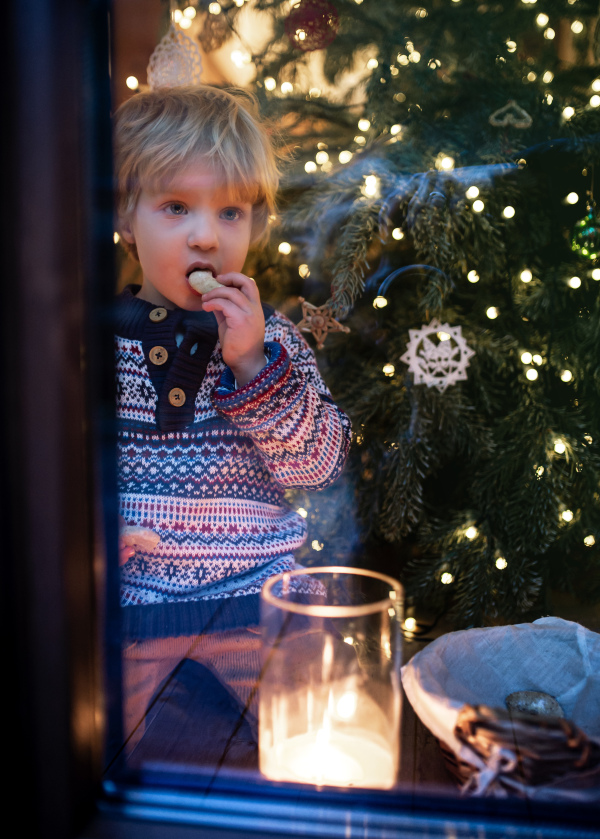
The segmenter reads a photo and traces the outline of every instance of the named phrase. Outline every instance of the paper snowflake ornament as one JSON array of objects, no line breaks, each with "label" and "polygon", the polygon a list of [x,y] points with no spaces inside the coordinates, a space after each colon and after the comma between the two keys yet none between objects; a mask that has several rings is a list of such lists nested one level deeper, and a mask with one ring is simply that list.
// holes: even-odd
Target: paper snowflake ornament
[{"label": "paper snowflake ornament", "polygon": [[333,318],[331,307],[327,304],[320,307],[315,306],[307,301],[303,298],[299,296],[299,301],[302,305],[302,320],[296,325],[302,332],[312,332],[317,342],[317,348],[322,349],[328,332],[339,331],[348,333],[351,330]]},{"label": "paper snowflake ornament", "polygon": [[150,58],[147,70],[147,78],[150,89],[167,88],[200,84],[202,71],[202,59],[199,45],[191,38],[178,29],[171,25],[167,33],[156,47]]},{"label": "paper snowflake ornament", "polygon": [[436,387],[441,394],[448,386],[453,385],[458,381],[467,379],[466,369],[469,365],[469,360],[475,353],[468,346],[462,334],[461,326],[450,327],[447,323],[443,324],[434,318],[429,325],[425,325],[418,329],[409,329],[410,339],[407,345],[407,351],[402,355],[400,360],[407,364],[414,377],[415,384],[425,384],[429,387]]}]

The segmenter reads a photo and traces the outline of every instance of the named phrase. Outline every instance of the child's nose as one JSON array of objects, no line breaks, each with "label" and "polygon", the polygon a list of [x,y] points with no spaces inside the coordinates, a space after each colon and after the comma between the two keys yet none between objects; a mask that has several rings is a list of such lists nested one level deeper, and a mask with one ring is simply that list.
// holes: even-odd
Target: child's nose
[{"label": "child's nose", "polygon": [[188,238],[188,243],[190,247],[208,250],[215,248],[218,244],[216,223],[213,220],[205,216],[193,218]]}]

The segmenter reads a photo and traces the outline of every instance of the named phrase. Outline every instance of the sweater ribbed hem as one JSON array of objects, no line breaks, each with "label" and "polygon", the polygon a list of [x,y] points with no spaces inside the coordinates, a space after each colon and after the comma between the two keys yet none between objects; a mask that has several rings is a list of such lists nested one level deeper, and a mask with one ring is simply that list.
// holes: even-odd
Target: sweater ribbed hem
[{"label": "sweater ribbed hem", "polygon": [[121,611],[122,621],[122,637],[128,641],[204,634],[250,626],[259,625],[259,594],[220,598],[212,600],[201,600],[141,605],[124,606]]}]

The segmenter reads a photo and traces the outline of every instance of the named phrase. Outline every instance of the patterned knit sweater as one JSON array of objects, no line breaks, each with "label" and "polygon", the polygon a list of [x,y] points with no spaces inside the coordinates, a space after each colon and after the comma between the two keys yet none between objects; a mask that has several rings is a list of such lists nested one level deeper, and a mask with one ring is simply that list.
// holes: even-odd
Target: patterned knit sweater
[{"label": "patterned knit sweater", "polygon": [[138,552],[122,567],[122,601],[126,636],[155,637],[188,633],[257,621],[257,594],[267,576],[294,567],[293,553],[306,539],[305,521],[284,502],[285,489],[294,486],[317,491],[334,481],[344,466],[350,440],[350,421],[335,405],[318,371],[312,351],[294,325],[281,314],[263,303],[266,324],[265,353],[268,363],[253,381],[237,390],[232,373],[222,360],[215,314],[162,309],[135,297],[136,287],[128,287],[119,297],[116,343],[119,497],[120,514],[127,524],[149,527],[161,536],[156,549]]}]

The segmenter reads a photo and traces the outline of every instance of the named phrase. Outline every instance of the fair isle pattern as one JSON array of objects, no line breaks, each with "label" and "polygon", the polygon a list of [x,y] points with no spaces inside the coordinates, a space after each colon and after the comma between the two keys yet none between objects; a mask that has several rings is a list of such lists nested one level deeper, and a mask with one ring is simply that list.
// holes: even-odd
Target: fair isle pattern
[{"label": "fair isle pattern", "polygon": [[[267,320],[265,351],[270,362],[252,382],[236,391],[231,372],[223,362],[218,342],[215,347],[194,400],[194,422],[176,431],[161,434],[155,422],[159,397],[151,380],[140,338],[116,338],[119,425],[118,450],[120,514],[127,524],[149,527],[162,538],[153,552],[138,551],[122,568],[122,605],[182,602],[257,593],[267,576],[294,567],[293,553],[306,539],[306,522],[284,503],[285,487],[322,488],[335,479],[343,467],[350,441],[350,421],[334,406],[307,343],[290,321],[277,312]],[[134,299],[127,305],[147,305]]]},{"label": "fair isle pattern", "polygon": [[117,385],[117,418],[145,423],[154,423],[157,405],[157,395],[149,376],[140,341],[125,339],[117,336],[115,342]]}]

